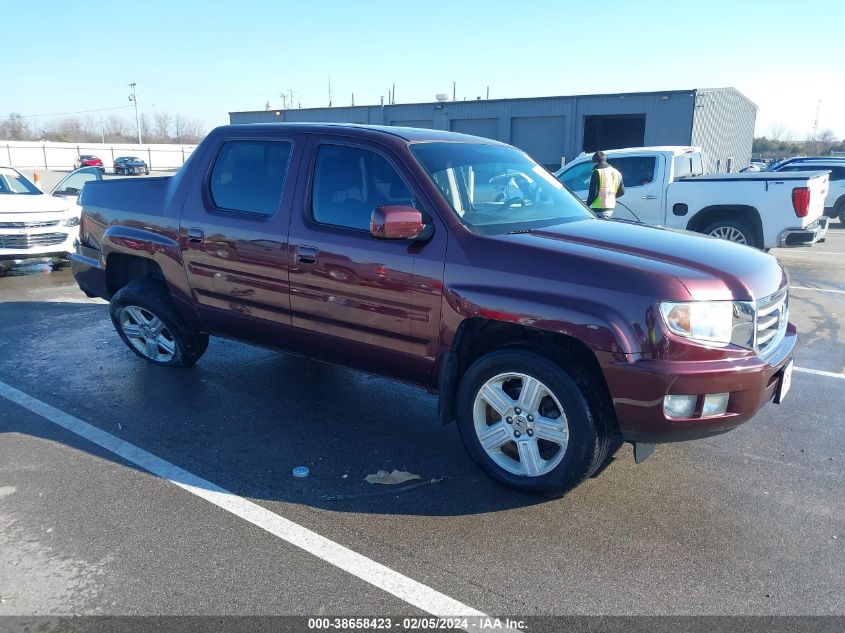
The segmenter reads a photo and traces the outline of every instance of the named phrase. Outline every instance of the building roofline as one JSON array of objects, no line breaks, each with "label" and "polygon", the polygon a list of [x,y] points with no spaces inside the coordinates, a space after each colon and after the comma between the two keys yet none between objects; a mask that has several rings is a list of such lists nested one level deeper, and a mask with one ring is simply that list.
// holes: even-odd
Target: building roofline
[{"label": "building roofline", "polygon": [[507,103],[531,101],[544,101],[562,99],[572,99],[592,97],[616,97],[620,98],[646,96],[681,94],[694,94],[701,91],[733,90],[743,96],[741,92],[733,88],[714,88],[712,89],[695,89],[651,91],[616,93],[603,93],[568,95],[560,95],[533,97],[524,97],[493,99],[479,99],[459,101],[434,101],[388,104],[382,106],[378,104],[343,106],[303,108],[291,108],[287,110],[280,108],[273,108],[265,110],[231,111],[227,114],[251,114],[264,112],[289,111],[302,111],[354,109],[366,109],[374,107],[381,107],[388,108],[396,106],[425,106],[479,103]]}]

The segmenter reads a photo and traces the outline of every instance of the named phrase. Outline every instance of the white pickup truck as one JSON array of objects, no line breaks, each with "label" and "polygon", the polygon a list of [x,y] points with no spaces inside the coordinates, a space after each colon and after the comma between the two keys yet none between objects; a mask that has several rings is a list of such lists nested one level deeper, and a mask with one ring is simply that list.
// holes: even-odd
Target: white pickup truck
[{"label": "white pickup truck", "polygon": [[[763,172],[704,174],[700,147],[646,147],[606,151],[608,162],[623,174],[625,195],[618,200],[614,218],[634,220],[647,224],[691,230],[766,250],[775,247],[810,245],[824,239],[830,219],[823,215],[825,198],[830,187],[826,171],[808,171],[787,173]],[[559,180],[582,199],[586,199],[592,170],[591,155],[583,154],[554,173]]]}]

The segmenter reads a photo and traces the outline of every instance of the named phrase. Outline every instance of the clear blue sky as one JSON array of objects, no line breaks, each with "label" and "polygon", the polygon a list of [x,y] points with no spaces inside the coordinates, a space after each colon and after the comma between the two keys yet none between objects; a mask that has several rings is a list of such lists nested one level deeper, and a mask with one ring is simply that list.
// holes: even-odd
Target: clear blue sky
[{"label": "clear blue sky", "polygon": [[457,98],[483,96],[490,85],[491,98],[735,86],[758,104],[758,133],[766,133],[778,122],[801,138],[812,129],[817,103],[821,98],[819,128],[832,128],[840,138],[845,136],[845,67],[842,50],[845,3],[838,0],[642,1],[558,2],[449,0],[371,1],[145,0],[141,2],[68,2],[61,0],[27,3],[1,0],[6,7],[0,49],[6,62],[0,100],[0,117],[12,112],[27,114],[62,113],[129,105],[127,83],[137,82],[142,109],[150,115],[157,109],[199,118],[211,126],[228,122],[227,112],[281,106],[280,92],[293,89],[295,101],[305,107],[328,105],[327,82],[331,74],[334,105],[348,105],[354,92],[356,105],[377,103],[395,81],[397,103],[428,101],[457,82]]}]

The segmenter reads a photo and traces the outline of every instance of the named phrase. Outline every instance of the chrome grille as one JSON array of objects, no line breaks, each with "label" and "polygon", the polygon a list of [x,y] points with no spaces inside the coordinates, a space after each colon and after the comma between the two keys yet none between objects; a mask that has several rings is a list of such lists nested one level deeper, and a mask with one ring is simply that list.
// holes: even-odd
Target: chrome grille
[{"label": "chrome grille", "polygon": [[0,249],[26,249],[60,244],[67,239],[67,233],[44,233],[40,234],[32,234],[0,235]]},{"label": "chrome grille", "polygon": [[788,288],[785,287],[772,295],[757,301],[755,336],[755,348],[759,354],[763,356],[775,349],[782,339],[785,333],[788,320]]},{"label": "chrome grille", "polygon": [[26,228],[39,228],[55,226],[59,225],[59,220],[52,220],[52,221],[6,222],[0,222],[0,229],[9,228],[17,229]]}]

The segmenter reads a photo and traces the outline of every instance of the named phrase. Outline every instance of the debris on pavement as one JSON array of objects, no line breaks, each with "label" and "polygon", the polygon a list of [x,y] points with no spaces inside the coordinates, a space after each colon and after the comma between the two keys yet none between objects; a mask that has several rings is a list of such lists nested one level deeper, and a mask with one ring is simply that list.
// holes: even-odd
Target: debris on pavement
[{"label": "debris on pavement", "polygon": [[408,481],[421,479],[421,476],[405,471],[401,471],[394,469],[391,473],[381,470],[374,474],[368,474],[364,480],[371,484],[378,484],[391,485],[400,484]]}]

